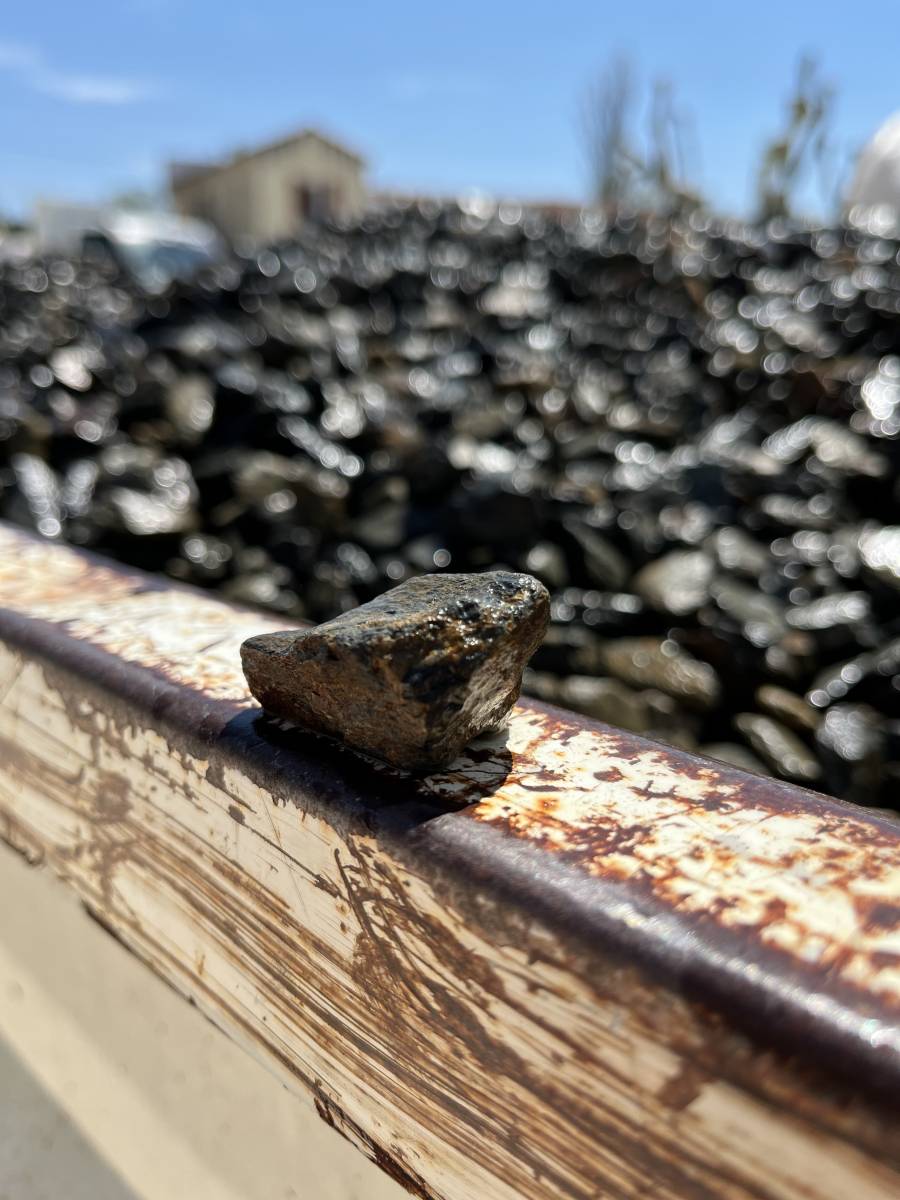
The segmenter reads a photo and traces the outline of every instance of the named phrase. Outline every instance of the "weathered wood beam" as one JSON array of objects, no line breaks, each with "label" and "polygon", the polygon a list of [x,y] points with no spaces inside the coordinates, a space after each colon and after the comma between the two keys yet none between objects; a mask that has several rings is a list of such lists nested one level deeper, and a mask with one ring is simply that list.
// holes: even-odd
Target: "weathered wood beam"
[{"label": "weathered wood beam", "polygon": [[320,1114],[415,1194],[452,1200],[479,1198],[888,1198],[900,1188],[900,828],[891,819],[703,760],[529,701],[516,707],[507,734],[477,745],[444,773],[416,779],[262,715],[245,690],[236,649],[245,635],[279,627],[271,620],[0,526],[0,835],[34,862],[45,862],[74,888],[99,921],[292,1087],[312,1091]]}]

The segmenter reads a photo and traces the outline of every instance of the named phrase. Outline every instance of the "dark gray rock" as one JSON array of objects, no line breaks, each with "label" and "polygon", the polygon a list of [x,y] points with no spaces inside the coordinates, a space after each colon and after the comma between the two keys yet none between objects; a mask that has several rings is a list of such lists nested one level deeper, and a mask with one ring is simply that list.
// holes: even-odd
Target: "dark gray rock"
[{"label": "dark gray rock", "polygon": [[[823,715],[835,705],[866,705],[884,730],[900,717],[900,521],[899,240],[863,238],[841,227],[812,233],[684,219],[553,218],[402,203],[340,228],[317,224],[283,245],[232,260],[163,296],[145,294],[138,281],[78,262],[0,261],[0,517],[283,614],[283,625],[328,620],[423,572],[526,571],[553,591],[550,632],[532,660],[544,695],[678,744],[733,745],[736,712],[762,713],[798,733],[827,770],[821,786],[859,790],[809,724],[797,698]],[[895,805],[900,786],[900,735],[887,739],[876,802]]]},{"label": "dark gray rock", "polygon": [[709,590],[718,608],[741,625],[748,639],[756,646],[767,646],[778,640],[786,630],[784,614],[784,605],[781,601],[750,586],[728,578],[722,578],[714,582]]},{"label": "dark gray rock", "polygon": [[13,455],[11,463],[18,488],[18,493],[9,515],[19,523],[33,528],[45,538],[58,538],[63,531],[61,502],[59,481],[54,471],[42,459],[30,454]]},{"label": "dark gray rock", "polygon": [[721,762],[761,775],[770,775],[771,771],[765,766],[763,762],[745,747],[737,743],[723,742],[702,745],[699,749],[702,754]]},{"label": "dark gray rock", "polygon": [[506,571],[471,575],[426,575],[411,579],[374,600],[313,629],[261,635],[248,639],[240,650],[249,688],[266,710],[409,770],[434,770],[446,765],[479,733],[500,723],[519,696],[524,668],[543,636],[550,616],[547,589],[530,576]]},{"label": "dark gray rock", "polygon": [[900,695],[900,639],[895,638],[875,650],[863,653],[849,660],[837,663],[816,674],[806,697],[810,704],[823,710],[836,702],[862,699],[886,711],[895,711]]},{"label": "dark gray rock", "polygon": [[757,580],[771,565],[771,555],[768,547],[756,541],[738,527],[729,526],[719,529],[710,540],[710,544],[722,569]]},{"label": "dark gray rock", "polygon": [[863,565],[869,573],[880,581],[896,589],[900,589],[900,525],[878,529],[868,530],[861,535],[859,541],[859,550]]},{"label": "dark gray rock", "polygon": [[582,520],[574,517],[565,519],[563,523],[564,528],[577,544],[583,556],[584,570],[589,580],[598,587],[615,590],[623,587],[629,577],[629,568],[627,560],[611,542],[595,529]]},{"label": "dark gray rock", "polygon": [[795,730],[805,733],[814,732],[821,722],[821,712],[812,706],[807,700],[784,688],[773,685],[763,685],[756,691],[756,700],[760,707]]},{"label": "dark gray rock", "polygon": [[636,690],[615,679],[573,675],[562,682],[552,700],[557,703],[605,723],[661,740],[686,749],[695,749],[697,718],[684,712],[672,697],[654,689]]},{"label": "dark gray rock", "polygon": [[643,637],[617,639],[603,648],[602,657],[604,668],[612,675],[630,686],[657,689],[685,703],[689,708],[710,709],[720,700],[721,686],[715,671],[710,665],[695,658],[670,640]]},{"label": "dark gray rock", "polygon": [[734,724],[747,741],[754,752],[758,755],[782,778],[800,783],[812,783],[821,778],[821,767],[813,754],[799,738],[781,723],[767,716],[753,713],[742,713],[735,717]]},{"label": "dark gray rock", "polygon": [[821,417],[806,417],[770,436],[763,444],[763,451],[783,463],[793,463],[811,451],[815,453],[820,463],[837,471],[876,477],[884,475],[889,467],[883,455],[872,452],[866,439],[837,422]]},{"label": "dark gray rock", "polygon": [[686,616],[695,612],[707,601],[714,572],[713,560],[704,551],[686,551],[678,550],[670,553],[642,568],[634,578],[633,585],[638,594],[654,609],[675,616]]},{"label": "dark gray rock", "polygon": [[179,377],[171,384],[165,396],[165,410],[168,420],[172,423],[176,435],[182,443],[192,445],[201,442],[211,425],[215,414],[215,395],[211,380],[206,376],[196,372]]},{"label": "dark gray rock", "polygon": [[557,702],[600,721],[616,725],[635,732],[645,732],[648,727],[647,718],[647,706],[642,694],[614,679],[577,675],[572,675],[563,681],[558,694]]},{"label": "dark gray rock", "polygon": [[812,631],[824,630],[841,625],[852,625],[864,620],[870,615],[871,603],[867,593],[858,591],[828,595],[804,605],[795,606],[787,612],[787,622],[795,628]]},{"label": "dark gray rock", "polygon": [[533,669],[528,666],[523,675],[523,693],[551,704],[563,704],[562,694],[563,682],[558,675]]},{"label": "dark gray rock", "polygon": [[525,561],[525,565],[528,571],[536,576],[550,588],[559,588],[564,587],[568,579],[568,575],[565,556],[560,548],[551,542],[538,542],[529,551]]},{"label": "dark gray rock", "polygon": [[835,704],[826,713],[816,736],[817,746],[824,765],[828,785],[838,793],[861,804],[877,803],[887,746],[886,734],[876,712],[865,705]]},{"label": "dark gray rock", "polygon": [[594,633],[583,625],[553,623],[550,627],[544,640],[535,654],[533,664],[535,669],[553,672],[563,676],[574,674],[593,675],[602,673],[602,643]]}]

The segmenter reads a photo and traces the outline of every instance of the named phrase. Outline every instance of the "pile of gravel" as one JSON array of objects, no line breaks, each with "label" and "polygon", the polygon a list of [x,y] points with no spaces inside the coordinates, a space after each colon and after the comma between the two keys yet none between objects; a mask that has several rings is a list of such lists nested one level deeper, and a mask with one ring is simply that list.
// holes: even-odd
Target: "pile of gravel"
[{"label": "pile of gravel", "polygon": [[197,282],[151,297],[94,267],[62,260],[0,266],[0,517],[283,614],[286,622],[331,617],[420,572],[513,568],[537,575],[552,592],[552,625],[527,677],[526,690],[629,729],[872,805],[894,805],[900,743],[900,268],[897,242],[840,229],[750,228],[704,218],[607,222],[593,215],[561,223],[510,208],[401,207],[221,266]]}]

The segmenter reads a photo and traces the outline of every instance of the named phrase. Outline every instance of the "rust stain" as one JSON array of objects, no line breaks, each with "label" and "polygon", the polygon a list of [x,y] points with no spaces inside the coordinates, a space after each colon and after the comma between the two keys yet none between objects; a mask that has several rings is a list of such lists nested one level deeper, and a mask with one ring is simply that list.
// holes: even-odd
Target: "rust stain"
[{"label": "rust stain", "polygon": [[665,1083],[658,1093],[658,1097],[663,1103],[676,1112],[684,1110],[700,1096],[704,1084],[710,1081],[711,1077],[709,1072],[690,1062],[684,1062],[675,1076]]},{"label": "rust stain", "polygon": [[356,1122],[352,1121],[332,1097],[327,1094],[321,1081],[316,1081],[313,1090],[313,1097],[316,1110],[321,1119],[363,1153],[387,1175],[419,1200],[436,1200],[435,1195],[420,1177],[403,1165],[400,1152],[397,1148],[389,1151],[375,1143]]}]

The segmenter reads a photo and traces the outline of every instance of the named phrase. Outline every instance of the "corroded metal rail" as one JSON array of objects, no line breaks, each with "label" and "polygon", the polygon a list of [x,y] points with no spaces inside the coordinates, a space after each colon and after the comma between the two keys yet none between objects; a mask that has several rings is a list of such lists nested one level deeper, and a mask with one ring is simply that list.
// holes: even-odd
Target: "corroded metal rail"
[{"label": "corroded metal rail", "polygon": [[242,638],[279,624],[208,597],[0,527],[0,836],[34,862],[50,865],[118,938],[294,1088],[312,1091],[320,1114],[419,1197],[466,1198],[886,1198],[900,1186],[900,825],[867,811],[679,752],[530,701],[516,707],[507,732],[476,744],[446,772],[417,779],[262,715],[244,687],[237,650]]}]

